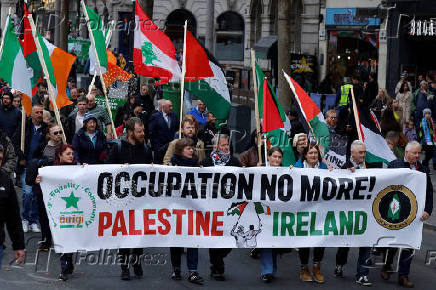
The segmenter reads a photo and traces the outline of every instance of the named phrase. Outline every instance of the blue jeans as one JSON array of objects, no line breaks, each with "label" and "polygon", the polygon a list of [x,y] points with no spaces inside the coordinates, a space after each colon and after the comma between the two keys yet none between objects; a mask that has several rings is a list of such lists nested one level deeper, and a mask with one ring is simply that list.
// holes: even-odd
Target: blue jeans
[{"label": "blue jeans", "polygon": [[[193,272],[197,272],[198,260],[198,248],[187,248],[187,265],[188,271]],[[175,270],[181,270],[181,257],[183,250],[183,248],[175,247],[171,247],[170,250],[171,257],[171,261],[172,265]]]},{"label": "blue jeans", "polygon": [[23,220],[26,220],[31,224],[37,223],[38,219],[38,206],[37,197],[34,191],[32,186],[29,186],[25,184],[26,168],[21,176],[21,179],[23,188],[22,207],[21,215]]},{"label": "blue jeans", "polygon": [[277,270],[277,251],[274,249],[265,248],[261,248],[260,251],[261,271],[261,275],[270,274],[274,276]]},{"label": "blue jeans", "polygon": [[360,247],[359,249],[359,253],[357,267],[357,277],[366,276],[369,274],[370,257],[371,249],[370,247]]}]

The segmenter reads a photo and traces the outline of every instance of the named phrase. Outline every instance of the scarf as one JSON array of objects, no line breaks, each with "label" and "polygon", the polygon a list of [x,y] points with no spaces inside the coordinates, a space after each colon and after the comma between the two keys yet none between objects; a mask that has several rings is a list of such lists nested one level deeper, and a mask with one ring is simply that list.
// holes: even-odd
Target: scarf
[{"label": "scarf", "polygon": [[303,161],[303,168],[313,168],[317,169],[320,168],[320,163],[318,162],[312,167],[305,161],[307,160]]},{"label": "scarf", "polygon": [[226,166],[230,159],[230,152],[226,152],[212,151],[211,155],[210,155],[214,164],[214,166]]},{"label": "scarf", "polygon": [[198,166],[198,158],[187,159],[187,158],[178,155],[174,155],[171,159],[171,164],[173,165],[190,167],[194,167]]},{"label": "scarf", "polygon": [[435,144],[433,143],[436,139],[436,133],[434,127],[434,123],[432,118],[429,119],[431,120],[428,120],[424,117],[422,120],[421,124],[423,136],[421,137],[423,137],[426,145],[431,145]]}]

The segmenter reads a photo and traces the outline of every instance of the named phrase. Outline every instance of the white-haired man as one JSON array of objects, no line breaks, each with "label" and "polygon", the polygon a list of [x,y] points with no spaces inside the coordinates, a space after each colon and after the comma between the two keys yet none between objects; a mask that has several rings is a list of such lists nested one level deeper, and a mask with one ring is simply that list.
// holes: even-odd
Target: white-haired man
[{"label": "white-haired man", "polygon": [[[364,143],[359,140],[354,140],[351,145],[351,152],[350,157],[343,166],[342,169],[348,169],[353,172],[357,170],[368,168],[381,168],[381,163],[365,163],[366,147]],[[368,278],[369,270],[368,264],[370,256],[370,252],[371,248],[367,247],[360,247],[357,265],[356,282],[357,283],[363,286],[371,286],[373,282],[370,282]],[[338,248],[336,256],[336,266],[335,273],[336,277],[343,277],[343,269],[347,262],[348,255],[350,248],[346,247]]]},{"label": "white-haired man", "polygon": [[[407,168],[421,172],[426,174],[427,178],[426,189],[426,199],[423,213],[419,220],[423,221],[427,220],[431,214],[433,209],[433,188],[428,169],[419,162],[422,148],[420,144],[416,141],[410,141],[405,148],[405,154],[404,158],[394,160],[389,164],[389,168]],[[398,283],[404,287],[411,288],[415,286],[409,279],[410,268],[413,256],[413,249],[402,249],[400,253],[398,276]],[[392,272],[392,267],[393,259],[398,250],[397,248],[388,248],[386,255],[386,262],[381,271],[381,276],[384,280],[388,280]]]}]

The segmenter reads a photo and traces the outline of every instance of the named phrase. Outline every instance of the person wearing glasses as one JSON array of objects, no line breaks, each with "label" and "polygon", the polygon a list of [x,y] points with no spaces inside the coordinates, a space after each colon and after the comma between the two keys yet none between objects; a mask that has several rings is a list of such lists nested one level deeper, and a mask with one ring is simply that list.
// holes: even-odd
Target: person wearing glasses
[{"label": "person wearing glasses", "polygon": [[50,249],[52,242],[52,238],[49,226],[49,222],[46,210],[44,204],[42,192],[39,184],[35,184],[35,181],[38,174],[38,169],[45,166],[50,166],[54,164],[56,150],[62,146],[62,138],[63,132],[58,125],[53,123],[49,127],[47,135],[48,139],[47,143],[44,143],[35,150],[32,161],[28,164],[26,178],[26,185],[32,186],[37,198],[39,219],[41,227],[42,239],[39,243],[39,251],[47,251]]}]

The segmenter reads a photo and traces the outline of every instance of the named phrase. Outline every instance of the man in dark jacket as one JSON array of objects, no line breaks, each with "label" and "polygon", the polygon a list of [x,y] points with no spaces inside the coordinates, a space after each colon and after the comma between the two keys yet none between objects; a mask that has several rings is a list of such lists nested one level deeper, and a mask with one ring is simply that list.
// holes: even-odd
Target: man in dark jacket
[{"label": "man in dark jacket", "polygon": [[[1,266],[3,251],[3,245],[5,238],[4,226],[5,223],[12,243],[12,247],[14,251],[14,257],[19,265],[22,263],[25,255],[24,250],[25,247],[23,230],[21,226],[21,221],[19,205],[17,199],[15,189],[12,181],[7,174],[0,170],[0,268]],[[0,166],[1,168],[3,156],[3,146],[0,144]]]},{"label": "man in dark jacket", "polygon": [[[368,168],[381,168],[383,164],[379,163],[365,163],[366,147],[364,143],[359,140],[354,140],[351,145],[351,155],[349,159],[345,163],[342,167],[342,169],[348,169],[353,172],[357,170]],[[369,267],[368,263],[370,256],[370,252],[371,248],[367,247],[359,247],[359,253],[357,267],[358,270],[356,274],[356,283],[365,286],[372,286],[372,282],[369,281],[368,277],[369,271]],[[338,248],[336,256],[336,268],[334,273],[338,277],[343,277],[343,266],[347,263],[347,259],[350,247],[342,247]]]},{"label": "man in dark jacket", "polygon": [[[32,160],[34,152],[45,143],[46,135],[48,131],[48,126],[43,121],[43,106],[38,104],[33,106],[32,109],[31,117],[26,120],[25,135],[24,152],[22,152],[19,145],[21,141],[21,129],[19,126],[14,136],[14,141],[16,152],[18,156],[18,161],[21,166],[26,166]],[[23,198],[22,211],[23,229],[25,233],[30,229],[34,232],[41,232],[37,224],[38,216],[38,206],[36,196],[31,186],[27,186],[25,181],[26,169],[25,169],[21,177],[23,188]]]},{"label": "man in dark jacket", "polygon": [[139,96],[136,97],[136,102],[139,103],[143,104],[143,109],[146,111],[147,115],[151,116],[151,114],[154,110],[155,108],[152,95],[150,92],[149,86],[145,84],[144,83],[141,87]]},{"label": "man in dark jacket", "polygon": [[158,164],[162,164],[163,159],[168,147],[169,142],[171,142],[174,138],[175,134],[179,128],[179,120],[176,114],[172,110],[172,102],[168,100],[162,100],[162,110],[153,114],[150,119],[148,127],[152,149],[154,153],[154,163]]},{"label": "man in dark jacket", "polygon": [[[144,126],[140,118],[132,117],[125,124],[127,133],[128,135],[127,140],[121,140],[119,145],[117,142],[113,147],[107,159],[107,163],[112,164],[148,164],[152,163],[152,153],[148,146],[144,143],[145,137]],[[135,249],[120,249],[119,253],[123,256],[121,268],[121,280],[130,280],[129,262],[129,257],[133,257],[133,267],[135,276],[140,277],[144,276],[140,258],[143,253],[143,248],[137,248]]]},{"label": "man in dark jacket", "polygon": [[[230,152],[229,135],[219,134],[213,138],[212,142],[214,147],[212,152],[210,156],[209,156],[201,162],[202,167],[221,166],[229,166],[242,167],[238,159],[232,156]],[[224,259],[231,251],[231,249],[223,248],[209,248],[209,254],[211,266],[211,275],[215,280],[222,281],[225,279],[224,274],[225,267],[224,263]]]},{"label": "man in dark jacket", "polygon": [[[433,209],[433,188],[428,168],[424,167],[419,161],[422,148],[420,144],[416,141],[413,141],[408,143],[405,149],[405,155],[403,159],[396,159],[389,164],[389,168],[407,168],[421,172],[426,174],[427,179],[426,188],[426,197],[424,211],[419,220],[423,221],[427,220],[431,214]],[[409,288],[414,287],[414,283],[411,282],[408,277],[413,256],[414,250],[405,248],[400,251],[400,255],[398,275],[398,282],[401,286]],[[398,250],[397,248],[389,248],[387,252],[386,264],[382,267],[381,276],[384,280],[388,280],[392,272],[392,267],[393,259]]]},{"label": "man in dark jacket", "polygon": [[11,174],[15,170],[17,163],[17,155],[16,157],[14,146],[10,138],[0,129],[0,145],[2,145],[4,149],[3,156],[3,163],[2,161],[3,166],[0,169],[1,170],[9,174]]},{"label": "man in dark jacket", "polygon": [[3,92],[2,101],[2,105],[0,108],[0,129],[4,131],[8,136],[11,139],[19,126],[21,122],[21,112],[12,105],[13,95],[10,91]]}]

